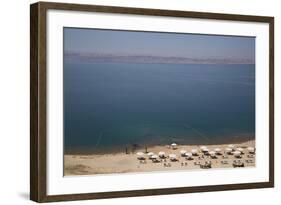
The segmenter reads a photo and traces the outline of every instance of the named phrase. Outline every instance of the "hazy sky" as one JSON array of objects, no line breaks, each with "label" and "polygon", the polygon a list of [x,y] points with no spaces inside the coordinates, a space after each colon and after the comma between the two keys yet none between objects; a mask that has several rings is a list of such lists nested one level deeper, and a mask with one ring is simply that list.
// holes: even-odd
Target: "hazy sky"
[{"label": "hazy sky", "polygon": [[255,37],[242,37],[224,36],[206,35],[182,34],[168,33],[146,32],[119,31],[91,29],[64,28],[64,51],[67,52],[88,53],[125,55],[168,56],[183,57],[204,59],[209,58],[238,59],[248,59],[254,62],[255,58]]}]

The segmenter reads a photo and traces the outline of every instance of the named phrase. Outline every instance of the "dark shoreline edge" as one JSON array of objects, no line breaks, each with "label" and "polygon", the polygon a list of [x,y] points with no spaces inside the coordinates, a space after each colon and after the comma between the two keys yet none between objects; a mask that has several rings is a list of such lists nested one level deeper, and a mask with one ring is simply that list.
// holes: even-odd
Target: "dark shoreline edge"
[{"label": "dark shoreline edge", "polygon": [[[121,147],[120,146],[110,147],[104,148],[104,147],[97,149],[93,150],[93,148],[89,146],[77,147],[69,147],[64,149],[64,155],[82,155],[101,154],[110,154],[125,153],[127,147],[129,153],[134,153],[134,151],[139,150],[145,150],[145,147],[149,148],[157,146],[165,146],[169,144],[156,144],[158,143],[152,144],[148,144],[144,145],[144,143],[140,144],[136,144],[138,145],[133,149],[132,150],[133,145],[125,145]],[[179,146],[191,146],[210,145],[214,145],[233,144],[237,144],[244,143],[250,141],[255,141],[255,136],[246,136],[248,137],[242,136],[244,137],[239,137],[225,140],[225,141],[216,142],[194,143],[188,143],[184,142],[182,143],[178,143]]]}]

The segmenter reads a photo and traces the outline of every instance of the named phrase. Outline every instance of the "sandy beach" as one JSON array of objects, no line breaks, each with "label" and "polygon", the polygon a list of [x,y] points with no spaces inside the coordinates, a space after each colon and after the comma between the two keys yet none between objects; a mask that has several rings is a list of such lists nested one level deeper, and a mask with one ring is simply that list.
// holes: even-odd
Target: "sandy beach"
[{"label": "sandy beach", "polygon": [[[255,154],[249,152],[248,147],[252,147],[255,148],[255,140],[234,144],[231,153],[227,153],[226,150],[230,148],[229,144],[213,145],[179,145],[173,146],[169,145],[161,146],[148,147],[148,152],[151,152],[157,155],[157,159],[150,159],[147,153],[142,149],[137,150],[133,153],[125,154],[127,153],[101,154],[89,154],[85,155],[79,154],[74,155],[70,154],[64,155],[64,176],[79,175],[108,174],[120,173],[137,172],[164,171],[175,170],[213,169],[216,168],[233,168],[235,165],[243,167],[251,167],[255,166]],[[198,153],[189,157],[187,154],[196,149]],[[177,159],[173,160],[169,155],[175,154]],[[158,156],[160,152],[165,152],[165,157]],[[208,151],[202,151],[202,146],[206,146]],[[187,151],[186,155],[182,155],[180,151]],[[239,156],[236,156],[235,151],[238,152]],[[143,155],[137,154],[139,152],[143,153]],[[217,151],[214,155],[215,149]]]}]

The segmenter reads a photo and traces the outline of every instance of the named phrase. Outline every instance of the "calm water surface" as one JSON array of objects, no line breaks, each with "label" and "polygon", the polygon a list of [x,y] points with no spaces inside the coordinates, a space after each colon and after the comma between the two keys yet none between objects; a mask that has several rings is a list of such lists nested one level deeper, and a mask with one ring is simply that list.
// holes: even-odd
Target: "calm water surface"
[{"label": "calm water surface", "polygon": [[182,143],[203,144],[222,143],[245,139],[253,139],[255,131],[255,65],[199,65],[165,64],[97,63],[65,62],[64,69],[64,142],[66,151],[77,150],[89,150],[93,152],[109,152],[117,150],[122,150],[133,145],[142,147],[146,145],[168,144],[172,142]]}]

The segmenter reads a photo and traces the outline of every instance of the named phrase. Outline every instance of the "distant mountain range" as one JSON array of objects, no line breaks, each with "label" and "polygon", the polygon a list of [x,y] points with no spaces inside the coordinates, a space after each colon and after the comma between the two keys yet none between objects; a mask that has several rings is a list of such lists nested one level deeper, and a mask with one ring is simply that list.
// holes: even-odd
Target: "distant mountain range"
[{"label": "distant mountain range", "polygon": [[83,61],[84,60],[96,62],[110,62],[115,63],[113,62],[126,63],[154,63],[187,64],[255,64],[254,60],[245,58],[245,59],[224,58],[196,58],[186,57],[164,56],[142,55],[125,55],[107,54],[89,53],[69,52],[65,52],[64,57],[69,60],[79,60]]}]

